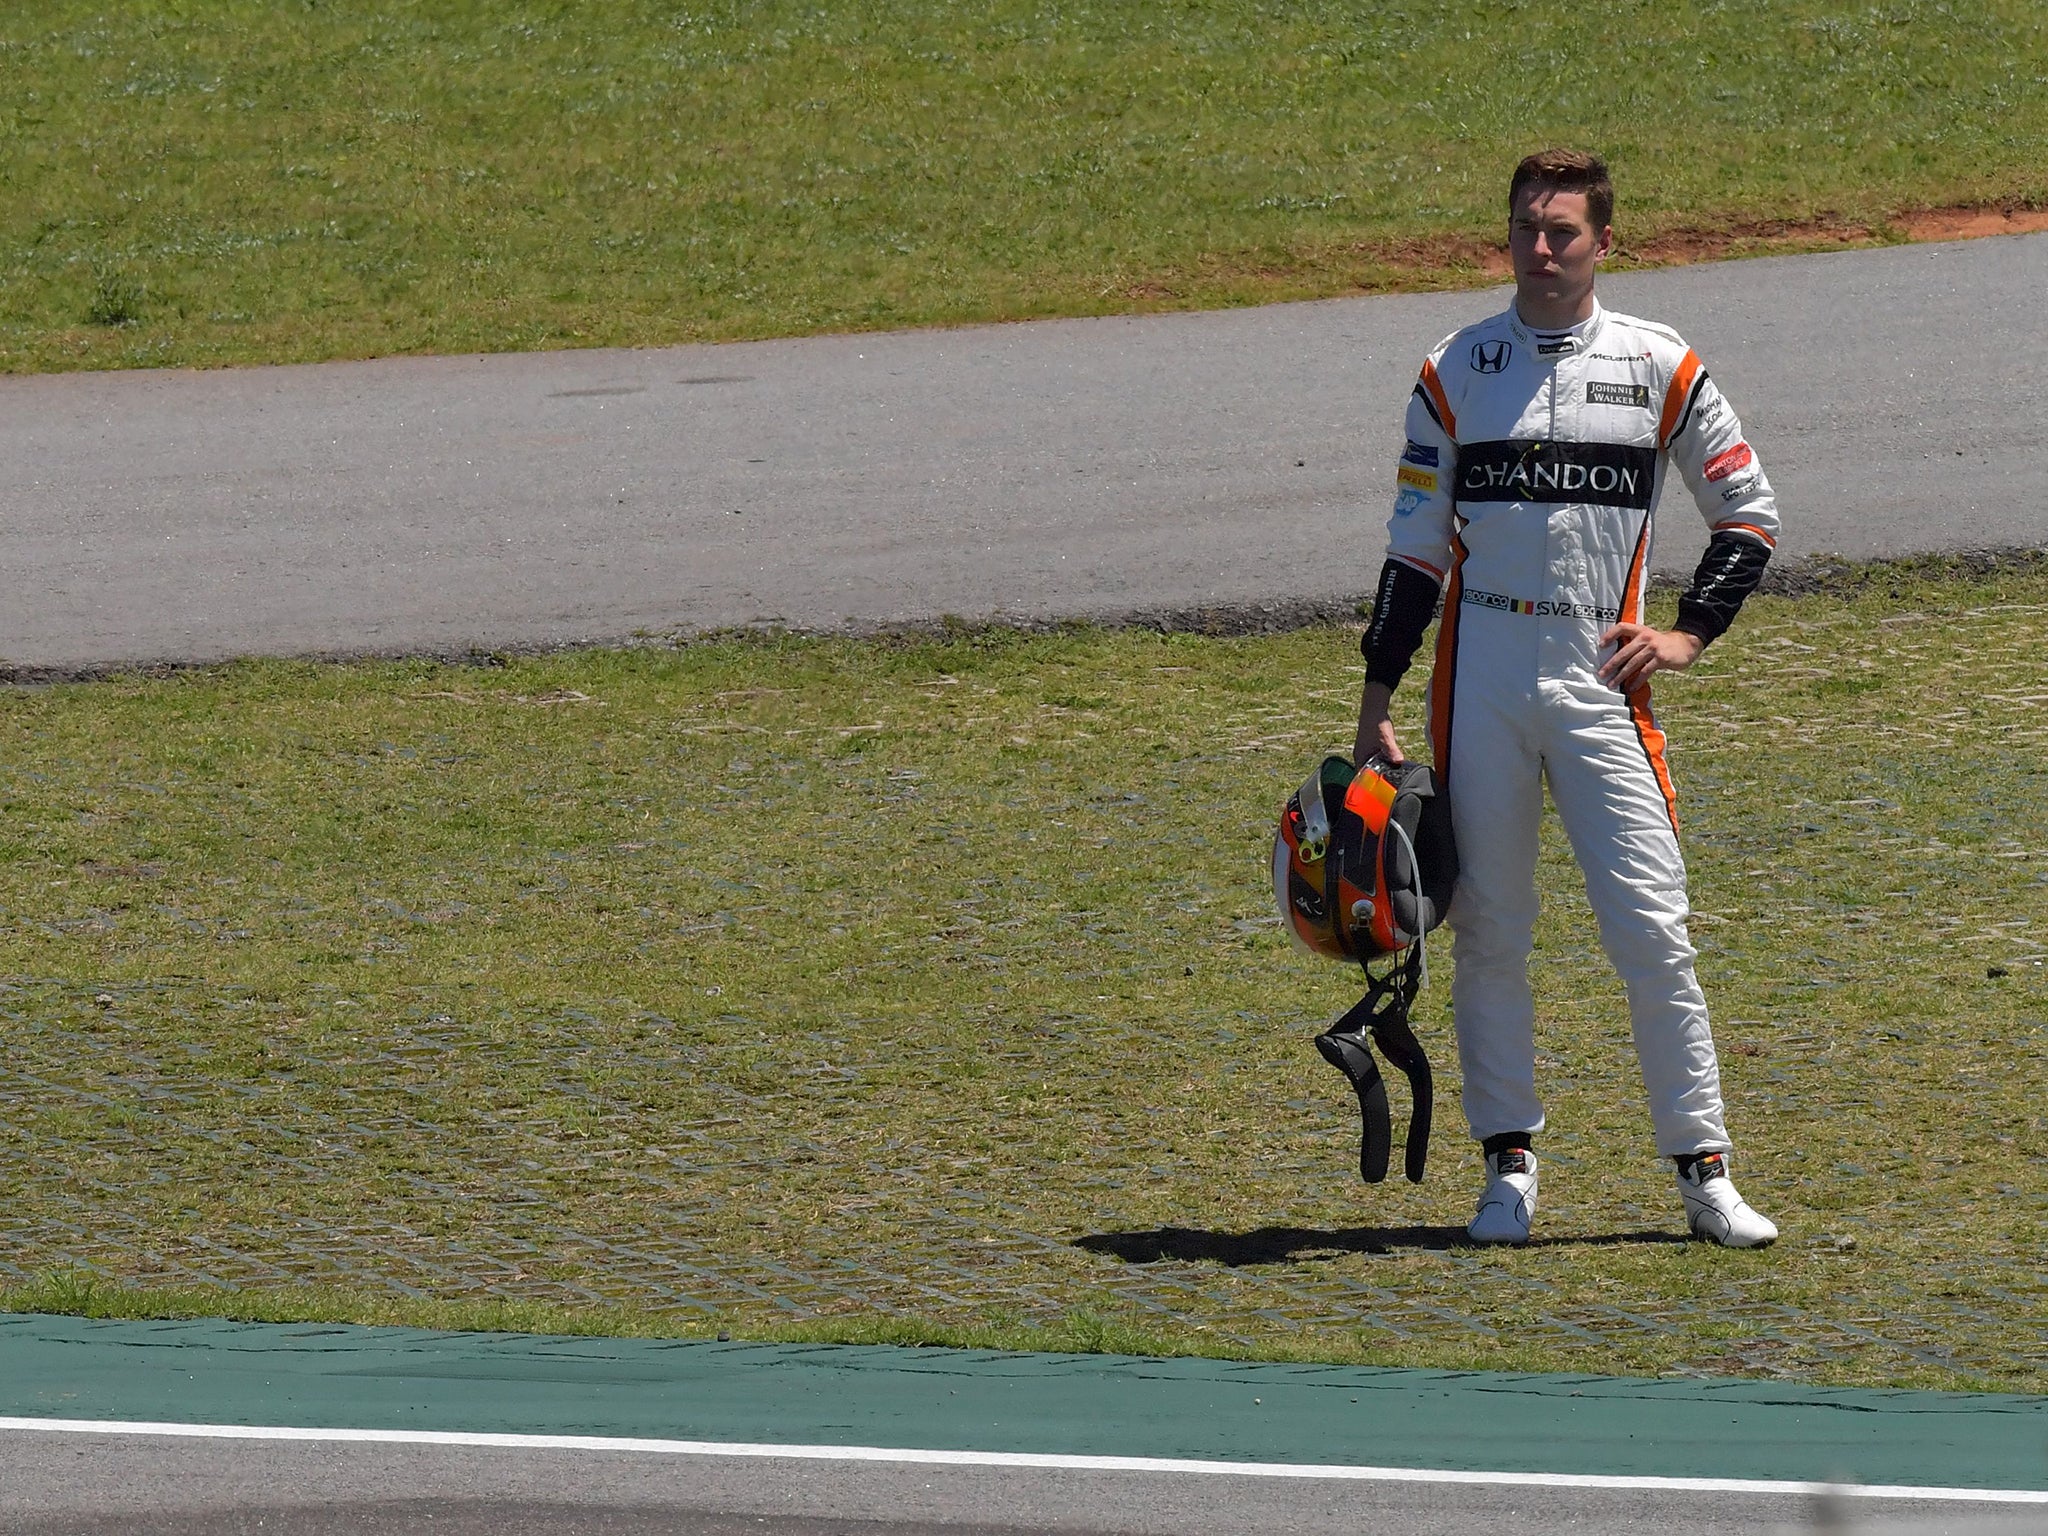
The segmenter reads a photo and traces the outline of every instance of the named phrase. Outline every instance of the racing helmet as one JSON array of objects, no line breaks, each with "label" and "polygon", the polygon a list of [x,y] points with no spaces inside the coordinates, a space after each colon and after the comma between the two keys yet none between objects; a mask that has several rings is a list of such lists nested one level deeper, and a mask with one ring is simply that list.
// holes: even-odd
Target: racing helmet
[{"label": "racing helmet", "polygon": [[1372,757],[1356,768],[1344,756],[1330,755],[1284,805],[1273,846],[1272,868],[1276,901],[1283,925],[1298,948],[1327,958],[1361,963],[1406,949],[1444,920],[1459,872],[1447,801],[1428,765]]}]

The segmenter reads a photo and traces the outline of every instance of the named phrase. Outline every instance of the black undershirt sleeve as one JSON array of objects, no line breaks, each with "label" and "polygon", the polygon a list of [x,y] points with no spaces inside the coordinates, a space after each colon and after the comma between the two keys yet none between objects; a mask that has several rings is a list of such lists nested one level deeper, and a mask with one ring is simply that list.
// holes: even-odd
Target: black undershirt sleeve
[{"label": "black undershirt sleeve", "polygon": [[1376,592],[1372,616],[1361,639],[1361,651],[1366,660],[1366,681],[1384,683],[1390,690],[1397,686],[1408,667],[1435,612],[1440,585],[1418,568],[1390,558],[1384,563]]},{"label": "black undershirt sleeve", "polygon": [[1727,630],[1746,598],[1759,586],[1772,551],[1756,539],[1740,534],[1722,532],[1714,534],[1697,568],[1691,585],[1679,600],[1675,629],[1692,634],[1709,644]]}]

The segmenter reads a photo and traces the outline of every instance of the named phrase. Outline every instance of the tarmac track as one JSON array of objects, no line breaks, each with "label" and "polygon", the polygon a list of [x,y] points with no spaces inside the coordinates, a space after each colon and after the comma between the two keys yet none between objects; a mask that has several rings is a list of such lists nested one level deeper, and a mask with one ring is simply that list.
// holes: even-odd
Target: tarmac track
[{"label": "tarmac track", "polygon": [[81,1445],[74,1436],[0,1431],[10,1512],[0,1514],[0,1536],[467,1536],[1014,1536],[1053,1532],[1132,1536],[1352,1536],[1373,1531],[1452,1536],[1490,1530],[1549,1536],[1592,1531],[1657,1536],[1750,1536],[1805,1529],[2010,1536],[2042,1529],[2042,1510],[1859,1498],[1851,1508],[1804,1491],[1758,1494],[1286,1480],[1226,1475],[856,1464],[593,1452],[251,1443],[94,1435]]},{"label": "tarmac track", "polygon": [[[208,372],[106,373],[0,379],[0,563],[11,575],[0,665],[25,678],[244,655],[427,654],[534,648],[751,625],[863,630],[957,616],[969,621],[1345,611],[1375,581],[1402,413],[1421,355],[1448,330],[1501,305],[1500,291],[1352,299],[1241,310],[655,350],[451,357]],[[1605,301],[1679,326],[1728,390],[1779,491],[1787,525],[1782,558],[2048,545],[2048,356],[2021,325],[2048,286],[2048,233],[1608,276]],[[1689,571],[1705,535],[1681,495],[1662,518],[1658,569]]]}]

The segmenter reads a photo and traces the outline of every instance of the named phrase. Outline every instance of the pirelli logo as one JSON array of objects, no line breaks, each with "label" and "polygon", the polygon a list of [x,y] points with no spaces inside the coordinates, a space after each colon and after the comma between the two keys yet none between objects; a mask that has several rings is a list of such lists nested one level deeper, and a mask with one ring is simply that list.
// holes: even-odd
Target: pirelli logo
[{"label": "pirelli logo", "polygon": [[1650,391],[1646,385],[1598,381],[1589,381],[1586,386],[1586,399],[1589,404],[1609,405],[1649,409],[1651,405]]},{"label": "pirelli logo", "polygon": [[1649,510],[1655,485],[1656,449],[1639,445],[1506,440],[1466,444],[1459,446],[1455,482],[1456,501],[1461,504],[1494,502],[1575,503]]},{"label": "pirelli logo", "polygon": [[1438,476],[1435,471],[1413,467],[1406,464],[1398,466],[1397,475],[1398,482],[1402,485],[1414,487],[1425,492],[1435,492],[1438,487]]}]

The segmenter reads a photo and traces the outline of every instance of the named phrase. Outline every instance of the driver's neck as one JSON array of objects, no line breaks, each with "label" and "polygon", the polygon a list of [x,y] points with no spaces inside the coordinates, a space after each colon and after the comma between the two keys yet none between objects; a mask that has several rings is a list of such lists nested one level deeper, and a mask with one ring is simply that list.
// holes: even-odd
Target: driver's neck
[{"label": "driver's neck", "polygon": [[1582,294],[1571,298],[1549,299],[1519,294],[1516,301],[1517,314],[1524,324],[1533,330],[1550,331],[1569,330],[1591,318],[1597,307],[1593,290],[1590,285]]}]

